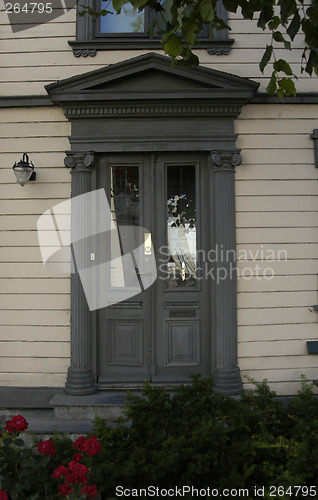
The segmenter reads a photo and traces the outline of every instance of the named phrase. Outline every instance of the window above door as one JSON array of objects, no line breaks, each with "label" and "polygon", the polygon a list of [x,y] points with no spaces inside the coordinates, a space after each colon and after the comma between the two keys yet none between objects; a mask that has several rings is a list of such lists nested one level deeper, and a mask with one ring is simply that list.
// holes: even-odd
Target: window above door
[{"label": "window above door", "polygon": [[[154,34],[151,36],[147,35],[148,28],[154,16],[158,16],[155,12],[148,8],[140,12],[136,10],[129,4],[123,7],[120,14],[108,14],[95,19],[92,15],[86,14],[80,17],[79,13],[83,10],[82,4],[96,11],[103,9],[112,10],[111,0],[87,0],[77,6],[77,16],[76,41],[68,41],[75,56],[94,56],[97,50],[127,50],[150,49],[161,49],[162,47],[159,35]],[[212,39],[209,35],[209,26],[206,24],[198,38],[197,49],[207,49],[209,54],[228,54],[232,45],[235,40],[228,38],[228,30],[214,31]],[[223,5],[222,0],[219,0],[217,6],[217,15],[227,23],[227,12]],[[157,21],[159,26],[162,20],[158,17]]]}]

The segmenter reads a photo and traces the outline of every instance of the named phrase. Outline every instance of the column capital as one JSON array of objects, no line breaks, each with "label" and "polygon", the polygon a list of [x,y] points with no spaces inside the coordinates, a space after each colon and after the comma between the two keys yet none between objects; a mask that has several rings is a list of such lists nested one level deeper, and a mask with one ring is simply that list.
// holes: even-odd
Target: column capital
[{"label": "column capital", "polygon": [[85,151],[81,152],[65,151],[66,156],[64,160],[64,163],[66,167],[71,169],[71,173],[86,172],[91,172],[91,167],[93,167],[95,160],[95,156],[94,152],[89,152]]},{"label": "column capital", "polygon": [[242,162],[242,158],[239,150],[225,150],[223,151],[212,151],[211,153],[212,163],[213,167],[212,168],[214,172],[223,171],[228,171],[235,172],[235,167],[239,166]]}]

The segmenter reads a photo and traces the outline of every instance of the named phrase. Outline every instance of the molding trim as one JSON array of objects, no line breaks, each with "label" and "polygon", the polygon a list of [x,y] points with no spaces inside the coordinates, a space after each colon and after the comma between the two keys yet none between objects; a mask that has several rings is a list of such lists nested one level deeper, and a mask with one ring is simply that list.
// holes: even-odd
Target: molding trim
[{"label": "molding trim", "polygon": [[[137,115],[141,116],[148,115],[155,116],[174,113],[176,117],[181,113],[184,117],[185,109],[180,110],[180,106],[153,106],[147,107],[137,106],[123,107],[117,106],[107,107],[100,106],[97,108],[89,107],[85,108],[81,107],[65,108],[65,115],[70,118],[77,115],[82,117],[86,115],[98,117],[99,116],[103,117],[113,115],[122,115],[126,116],[131,115]],[[35,107],[39,107],[54,106],[55,104],[48,95],[33,95],[27,96],[14,95],[10,96],[0,96],[0,108]],[[282,100],[275,96],[271,96],[265,93],[258,93],[251,99],[250,104],[318,104],[318,92],[310,93],[299,93],[295,96],[286,97]],[[216,106],[207,106],[204,110],[202,106],[196,107],[188,107],[191,114],[197,112],[201,114],[210,114],[227,113],[226,107],[220,105]],[[233,111],[236,107],[231,107]],[[85,56],[83,53],[79,55]]]},{"label": "molding trim", "polygon": [[[112,37],[108,42],[104,39],[94,40],[68,41],[68,43],[73,50],[73,55],[76,57],[84,56],[83,57],[91,56],[92,57],[96,55],[97,51],[108,50],[140,50],[145,49],[154,50],[158,50],[162,49],[162,45],[159,39],[150,39],[145,38],[137,39],[132,37],[124,39]],[[234,39],[223,40],[207,39],[199,39],[195,49],[206,49],[209,54],[214,55],[228,55],[234,42]]]},{"label": "molding trim", "polygon": [[27,96],[21,95],[23,96],[0,96],[0,108],[21,107],[29,107],[50,106],[55,106],[49,95],[33,95]]},{"label": "molding trim", "polygon": [[200,116],[204,115],[211,116],[237,116],[240,112],[240,106],[230,105],[210,105],[206,104],[198,105],[169,105],[165,104],[151,105],[142,105],[108,106],[103,104],[96,107],[89,106],[85,107],[81,106],[64,107],[64,115],[71,120],[78,117],[83,118],[99,117],[103,118],[108,117],[133,117],[140,117],[178,116]]},{"label": "molding trim", "polygon": [[291,96],[285,97],[281,100],[276,96],[272,96],[266,93],[259,92],[251,99],[250,104],[318,104],[318,92],[309,92],[297,93],[296,96]]}]

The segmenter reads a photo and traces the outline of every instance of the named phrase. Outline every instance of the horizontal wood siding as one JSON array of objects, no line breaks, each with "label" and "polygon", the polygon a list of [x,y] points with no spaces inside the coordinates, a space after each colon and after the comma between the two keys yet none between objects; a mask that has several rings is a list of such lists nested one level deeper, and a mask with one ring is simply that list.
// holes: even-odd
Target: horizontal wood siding
[{"label": "horizontal wood siding", "polygon": [[[318,313],[312,308],[318,301],[318,169],[314,167],[313,144],[310,135],[314,127],[318,125],[318,106],[292,105],[248,105],[243,110],[236,124],[236,131],[239,135],[237,146],[242,149],[243,164],[237,168],[236,185],[238,280],[238,344],[239,364],[243,375],[258,380],[267,379],[273,389],[279,393],[292,394],[298,391],[301,374],[312,380],[318,378],[318,356],[307,354],[306,340],[317,340],[318,324]],[[245,385],[248,389],[252,385],[247,381]]]},{"label": "horizontal wood siding", "polygon": [[[37,233],[37,219],[46,210],[70,197],[70,173],[64,166],[64,150],[69,148],[67,137],[70,133],[70,126],[60,109],[51,107],[32,109],[0,109],[0,132],[2,138],[0,142],[0,162],[1,166],[0,187],[0,342],[0,385],[47,386],[63,386],[70,361],[70,276],[50,274],[43,266]],[[36,168],[37,180],[22,187],[17,184],[12,169],[13,162],[19,161],[24,150],[28,153]]]},{"label": "horizontal wood siding", "polygon": [[[0,34],[1,43],[0,54],[0,91],[2,95],[46,94],[44,87],[45,84],[95,69],[136,56],[147,51],[125,50],[97,51],[96,56],[75,58],[67,42],[75,39],[76,22],[74,9],[47,23],[13,34],[2,2],[0,13]],[[230,37],[236,40],[229,55],[213,56],[209,55],[205,49],[196,51],[200,58],[201,64],[223,71],[254,79],[261,83],[260,90],[265,91],[271,72],[271,67],[265,68],[264,75],[260,71],[258,65],[267,44],[270,40],[270,35],[257,27],[256,21],[242,20],[239,14],[229,13],[229,24],[231,28]],[[300,74],[300,65],[303,48],[303,39],[302,35],[297,35],[293,43],[294,51],[279,49],[276,54],[277,58],[282,57],[289,62],[294,72],[299,78],[297,85],[299,91],[312,92],[317,90],[317,82],[315,78]]]}]

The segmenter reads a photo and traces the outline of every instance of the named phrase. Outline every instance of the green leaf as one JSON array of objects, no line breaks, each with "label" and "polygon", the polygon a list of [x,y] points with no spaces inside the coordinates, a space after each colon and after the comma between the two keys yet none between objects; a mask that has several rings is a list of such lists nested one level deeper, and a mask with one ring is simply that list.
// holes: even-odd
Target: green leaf
[{"label": "green leaf", "polygon": [[271,58],[273,50],[273,46],[271,45],[267,45],[267,47],[260,62],[259,67],[263,74],[264,72],[264,70]]},{"label": "green leaf", "polygon": [[191,44],[191,45],[195,44],[196,39],[198,34],[201,30],[200,27],[197,22],[193,21],[187,21],[189,22],[183,24],[182,29],[182,33],[187,43]]},{"label": "green leaf", "polygon": [[278,96],[280,100],[282,100],[285,94],[284,90],[282,88],[278,88],[280,89],[277,89],[277,96]]},{"label": "green leaf", "polygon": [[171,56],[175,57],[182,54],[183,50],[183,45],[181,40],[178,36],[174,34],[170,34],[166,40],[164,47],[165,52]]},{"label": "green leaf", "polygon": [[290,50],[291,50],[291,43],[285,39],[280,31],[276,31],[273,33],[273,37],[275,41],[284,43],[285,49]]},{"label": "green leaf", "polygon": [[183,10],[182,15],[185,18],[189,18],[194,14],[195,10],[195,5],[196,4],[192,3],[189,5]]},{"label": "green leaf", "polygon": [[289,17],[294,14],[298,10],[297,8],[296,1],[294,0],[279,0],[277,5],[280,5],[280,15],[282,22],[282,24],[284,27],[287,23]]},{"label": "green leaf", "polygon": [[238,1],[236,0],[223,0],[223,4],[226,10],[230,11],[231,12],[236,12],[238,8]]},{"label": "green leaf", "polygon": [[296,95],[296,90],[295,85],[292,79],[284,77],[278,81],[279,88],[284,90],[284,92],[287,96],[292,95],[290,94]]},{"label": "green leaf", "polygon": [[286,31],[289,36],[291,39],[293,41],[300,28],[301,22],[298,10],[297,11],[294,16]]},{"label": "green leaf", "polygon": [[207,0],[200,6],[199,11],[203,22],[204,22],[208,23],[213,21],[214,17],[214,9],[212,5],[212,0]]},{"label": "green leaf", "polygon": [[129,0],[129,2],[128,1],[124,3],[131,3],[134,6],[132,7],[138,8],[142,8],[147,4],[148,0]]},{"label": "green leaf", "polygon": [[290,66],[285,60],[281,59],[278,59],[280,60],[274,62],[273,66],[275,71],[279,72],[283,71],[286,75],[290,76],[294,74],[293,73]]},{"label": "green leaf", "polygon": [[266,89],[267,91],[270,95],[274,95],[276,91],[277,87],[277,80],[276,73],[277,72],[273,71],[269,84]]},{"label": "green leaf", "polygon": [[130,2],[128,1],[130,0],[112,0],[113,7],[116,12],[119,13],[121,9],[122,6]]},{"label": "green leaf", "polygon": [[276,30],[281,23],[281,19],[277,16],[274,16],[272,20],[268,22],[268,28],[271,30]]},{"label": "green leaf", "polygon": [[259,17],[257,25],[260,27],[264,30],[265,29],[268,22],[269,22],[273,19],[274,15],[274,13],[272,5],[266,5],[261,11]]}]

